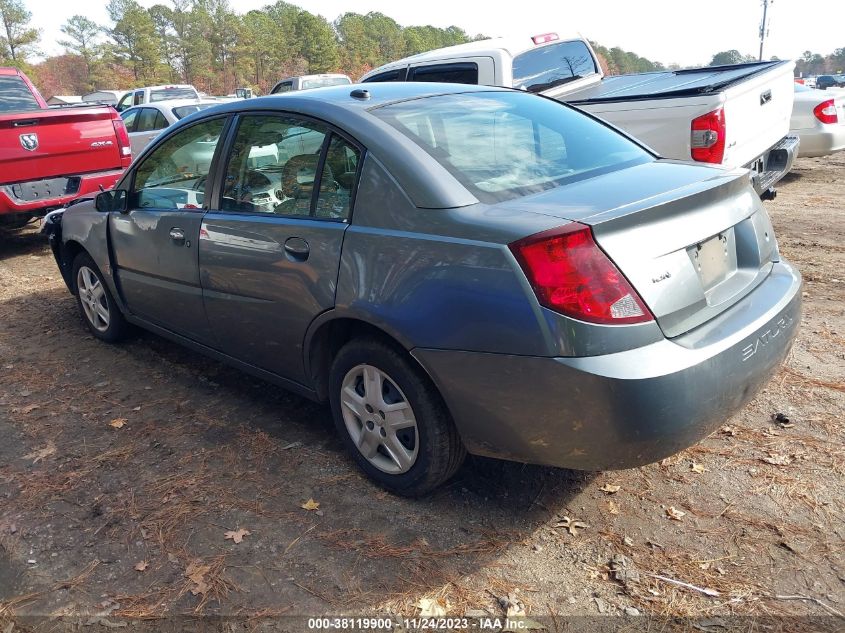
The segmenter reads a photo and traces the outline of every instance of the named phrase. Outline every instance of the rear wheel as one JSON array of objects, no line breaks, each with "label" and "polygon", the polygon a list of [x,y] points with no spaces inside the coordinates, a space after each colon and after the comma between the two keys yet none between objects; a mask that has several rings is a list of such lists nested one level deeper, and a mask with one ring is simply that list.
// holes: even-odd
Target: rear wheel
[{"label": "rear wheel", "polygon": [[96,337],[107,342],[116,342],[124,337],[128,329],[128,324],[116,304],[99,270],[93,260],[88,254],[83,252],[74,259],[73,270],[74,285],[76,292],[77,301],[83,321],[91,333]]},{"label": "rear wheel", "polygon": [[463,462],[465,451],[442,398],[426,375],[401,351],[376,339],[365,338],[352,340],[339,351],[332,365],[330,376],[330,399],[335,423],[348,449],[364,472],[379,484],[395,493],[408,496],[417,496],[429,492],[450,478]]}]

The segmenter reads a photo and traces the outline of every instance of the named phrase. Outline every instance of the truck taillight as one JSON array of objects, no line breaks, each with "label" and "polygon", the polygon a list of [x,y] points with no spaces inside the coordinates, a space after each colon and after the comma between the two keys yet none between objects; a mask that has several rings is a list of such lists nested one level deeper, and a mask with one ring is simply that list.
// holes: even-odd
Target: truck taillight
[{"label": "truck taillight", "polygon": [[535,45],[543,44],[548,42],[555,41],[559,39],[558,33],[544,33],[546,34],[536,35],[532,37],[532,40]]},{"label": "truck taillight", "polygon": [[814,108],[813,113],[820,122],[827,124],[833,124],[838,123],[838,116],[836,110],[834,99],[829,99],[819,104]]},{"label": "truck taillight", "polygon": [[541,305],[575,319],[602,324],[628,324],[652,321],[653,317],[641,298],[614,264],[595,242],[590,227],[577,223],[571,223],[564,226],[527,237],[508,245],[527,277]]},{"label": "truck taillight", "polygon": [[113,119],[113,125],[118,143],[121,157],[130,158],[131,160],[131,146],[130,141],[126,127],[122,118]]},{"label": "truck taillight", "polygon": [[724,157],[726,130],[726,124],[723,110],[721,108],[696,118],[691,122],[691,156],[694,161],[722,164]]}]

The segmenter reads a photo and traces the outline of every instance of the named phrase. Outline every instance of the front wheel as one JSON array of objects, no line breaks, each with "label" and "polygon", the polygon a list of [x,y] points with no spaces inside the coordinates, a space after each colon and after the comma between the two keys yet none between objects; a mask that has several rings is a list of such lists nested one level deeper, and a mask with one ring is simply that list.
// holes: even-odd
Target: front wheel
[{"label": "front wheel", "polygon": [[73,265],[73,277],[77,300],[83,322],[94,336],[106,342],[116,342],[124,337],[128,328],[128,324],[116,304],[97,266],[88,254],[83,252],[76,256]]},{"label": "front wheel", "polygon": [[354,339],[342,348],[332,364],[330,376],[330,401],[335,423],[347,448],[363,471],[380,485],[400,495],[417,496],[430,492],[451,477],[463,462],[465,451],[448,411],[439,393],[423,371],[403,352],[376,339]]}]

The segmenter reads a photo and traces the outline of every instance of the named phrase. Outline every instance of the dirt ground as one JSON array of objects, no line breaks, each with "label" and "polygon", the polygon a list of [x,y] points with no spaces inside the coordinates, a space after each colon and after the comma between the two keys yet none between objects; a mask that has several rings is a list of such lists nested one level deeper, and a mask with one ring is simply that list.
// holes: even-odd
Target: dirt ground
[{"label": "dirt ground", "polygon": [[[769,207],[783,253],[805,274],[804,311],[800,337],[785,366],[755,400],[703,443],[659,464],[621,472],[583,473],[472,458],[449,484],[428,498],[408,501],[383,492],[360,475],[334,435],[328,410],[144,332],[118,347],[99,343],[83,330],[73,298],[66,291],[45,242],[32,230],[0,240],[0,631],[3,618],[38,615],[106,618],[212,614],[257,618],[276,615],[387,614],[410,616],[442,610],[452,616],[525,612],[555,631],[563,615],[645,615],[709,618],[710,628],[724,616],[780,614],[833,616],[845,612],[845,208],[845,156],[800,160]],[[780,412],[789,422],[771,419]]]}]

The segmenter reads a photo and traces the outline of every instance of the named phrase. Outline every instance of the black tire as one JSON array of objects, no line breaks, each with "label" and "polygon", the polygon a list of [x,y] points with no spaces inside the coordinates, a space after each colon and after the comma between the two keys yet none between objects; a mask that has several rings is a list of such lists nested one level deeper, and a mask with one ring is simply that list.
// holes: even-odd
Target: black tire
[{"label": "black tire", "polygon": [[[335,425],[345,445],[359,466],[367,475],[381,486],[396,494],[413,497],[423,495],[435,489],[453,476],[464,461],[466,452],[443,399],[422,369],[402,350],[374,338],[356,338],[344,345],[333,360],[329,378],[329,397]],[[416,458],[409,470],[396,474],[387,473],[373,465],[359,450],[346,426],[342,412],[341,395],[344,380],[348,372],[361,365],[369,365],[384,373],[400,390],[410,406],[416,421],[416,441],[418,445]]]},{"label": "black tire", "polygon": [[[102,274],[94,261],[86,252],[82,252],[74,259],[72,268],[73,274],[72,278],[74,291],[82,320],[87,329],[97,338],[106,342],[114,343],[124,339],[130,328],[128,324],[110,292]],[[109,317],[107,327],[103,328],[103,322],[96,324],[92,321],[83,305],[83,299],[79,286],[80,271],[84,268],[91,272],[103,289],[102,302],[107,309]]]}]

